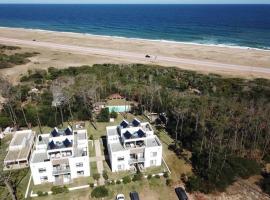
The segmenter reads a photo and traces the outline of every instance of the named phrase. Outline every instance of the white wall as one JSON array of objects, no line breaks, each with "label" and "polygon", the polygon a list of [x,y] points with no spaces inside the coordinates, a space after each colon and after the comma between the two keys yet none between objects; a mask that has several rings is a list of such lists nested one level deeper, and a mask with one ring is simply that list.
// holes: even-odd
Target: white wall
[{"label": "white wall", "polygon": [[[149,147],[145,148],[145,166],[146,168],[149,167],[153,166],[151,163],[151,160],[155,161],[155,165],[154,166],[160,166],[162,162],[162,146],[157,146],[155,147]],[[157,152],[157,155],[154,157],[151,155],[153,152]]]},{"label": "white wall", "polygon": [[[130,151],[128,150],[123,150],[125,151],[113,152],[112,151],[111,160],[110,158],[111,164],[112,172],[116,172],[124,170],[129,170],[130,168],[129,163],[130,155]],[[122,157],[125,159],[122,161],[118,161],[118,157],[119,158]],[[118,166],[121,165],[121,170],[118,169]]]},{"label": "white wall", "polygon": [[[35,163],[31,163],[30,166],[33,180],[34,184],[35,185],[40,184],[42,183],[40,179],[43,176],[47,176],[48,178],[48,182],[54,182],[55,180],[52,174],[53,170],[52,164],[49,160],[48,162]],[[40,168],[45,168],[47,172],[39,173],[39,169],[42,169]]]},{"label": "white wall", "polygon": [[[89,157],[87,156],[83,157],[73,157],[69,158],[69,163],[71,172],[71,176],[72,180],[74,178],[82,177],[77,175],[77,171],[84,171],[84,175],[82,176],[90,176],[90,172]],[[83,163],[83,166],[81,167],[77,167],[76,164],[78,163]]]}]

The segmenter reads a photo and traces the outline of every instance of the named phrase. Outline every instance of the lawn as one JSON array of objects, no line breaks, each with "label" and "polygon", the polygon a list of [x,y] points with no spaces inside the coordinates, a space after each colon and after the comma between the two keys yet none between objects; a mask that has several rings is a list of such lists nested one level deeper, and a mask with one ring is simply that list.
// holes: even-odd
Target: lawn
[{"label": "lawn", "polygon": [[95,157],[95,150],[94,145],[94,141],[90,141],[88,142],[89,152],[89,157]]},{"label": "lawn", "polygon": [[89,197],[90,193],[89,189],[79,189],[81,190],[76,190],[71,192],[59,194],[57,195],[49,195],[44,197],[32,198],[34,200],[34,199],[43,200],[87,200],[91,199]]},{"label": "lawn", "polygon": [[105,200],[114,199],[116,195],[120,193],[124,194],[127,199],[129,199],[129,193],[133,191],[134,191],[138,192],[141,199],[146,200],[163,200],[165,199],[172,200],[176,199],[173,188],[168,187],[167,188],[166,183],[164,178],[153,178],[149,180],[145,179],[141,181],[133,182],[126,184],[120,183],[122,184],[111,185],[107,186],[110,192],[110,196],[109,197],[104,199]]},{"label": "lawn", "polygon": [[168,149],[169,143],[170,145],[173,141],[173,139],[164,131],[159,131],[159,134],[158,134],[163,146],[163,157],[172,173],[171,176],[174,181],[179,181],[182,174],[191,174],[192,172],[192,166],[184,161],[183,159],[179,159],[174,152]]}]

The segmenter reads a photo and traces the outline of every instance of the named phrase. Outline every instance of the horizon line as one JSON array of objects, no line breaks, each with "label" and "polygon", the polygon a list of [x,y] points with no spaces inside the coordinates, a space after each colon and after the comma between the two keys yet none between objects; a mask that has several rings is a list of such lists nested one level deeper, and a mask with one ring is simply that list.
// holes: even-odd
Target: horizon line
[{"label": "horizon line", "polygon": [[269,3],[30,3],[24,2],[26,3],[0,3],[0,5],[270,5],[270,1]]}]

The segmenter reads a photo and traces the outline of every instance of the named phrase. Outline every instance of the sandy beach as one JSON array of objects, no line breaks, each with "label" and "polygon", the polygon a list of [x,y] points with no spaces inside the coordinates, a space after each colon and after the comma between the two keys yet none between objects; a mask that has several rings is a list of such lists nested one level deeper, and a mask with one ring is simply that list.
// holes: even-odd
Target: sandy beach
[{"label": "sandy beach", "polygon": [[[49,67],[55,67],[62,68],[72,66],[90,65],[98,63],[117,63],[121,64],[132,63],[142,63],[178,67],[184,69],[193,70],[205,73],[215,73],[227,76],[251,78],[270,78],[270,51],[244,48],[211,46],[159,41],[142,40],[123,38],[91,35],[87,34],[58,32],[12,28],[0,28],[0,44],[11,45],[16,45],[22,47],[24,51],[36,51],[41,54],[31,59],[32,62],[25,65],[1,70],[2,74],[8,77],[13,81],[17,81],[20,75],[26,72],[30,69],[45,69]],[[145,58],[147,54],[151,58]]]}]

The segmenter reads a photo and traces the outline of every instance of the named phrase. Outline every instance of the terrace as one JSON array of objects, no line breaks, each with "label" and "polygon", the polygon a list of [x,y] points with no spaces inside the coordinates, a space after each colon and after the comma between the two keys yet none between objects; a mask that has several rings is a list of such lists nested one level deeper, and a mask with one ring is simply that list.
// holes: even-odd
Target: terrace
[{"label": "terrace", "polygon": [[20,131],[16,132],[13,138],[10,143],[9,148],[9,150],[4,160],[4,170],[17,169],[28,167],[29,163],[28,161],[31,153],[34,142],[35,137],[35,133],[30,130],[26,130],[24,131]]},{"label": "terrace", "polygon": [[73,132],[71,128],[69,126],[67,129],[63,130],[59,130],[56,128],[54,128],[54,129],[51,133],[52,138],[53,137],[68,136],[73,135]]},{"label": "terrace", "polygon": [[73,147],[73,141],[70,141],[70,140],[66,138],[63,142],[59,142],[59,141],[54,142],[54,140],[51,140],[48,144],[48,150],[61,149],[65,148],[69,148]]}]

